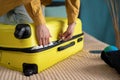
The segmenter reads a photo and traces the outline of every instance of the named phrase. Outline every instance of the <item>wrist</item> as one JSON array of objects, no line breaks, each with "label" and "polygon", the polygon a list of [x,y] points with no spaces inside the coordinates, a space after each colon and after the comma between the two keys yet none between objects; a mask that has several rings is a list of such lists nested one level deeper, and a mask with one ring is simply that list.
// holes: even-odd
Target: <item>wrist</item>
[{"label": "wrist", "polygon": [[76,25],[76,22],[71,22],[73,23],[69,23],[68,25]]}]

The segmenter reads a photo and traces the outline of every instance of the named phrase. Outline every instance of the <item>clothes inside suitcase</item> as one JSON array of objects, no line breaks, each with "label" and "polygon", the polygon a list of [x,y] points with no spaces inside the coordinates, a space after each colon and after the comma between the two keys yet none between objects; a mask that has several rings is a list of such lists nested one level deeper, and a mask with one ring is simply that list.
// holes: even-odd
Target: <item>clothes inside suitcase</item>
[{"label": "clothes inside suitcase", "polygon": [[58,38],[59,33],[65,31],[67,27],[67,20],[64,18],[46,18],[47,24],[48,27],[52,36],[50,40],[52,43],[45,47],[38,46],[37,43],[35,36],[35,32],[34,25],[32,24],[24,24],[10,25],[0,24],[0,64],[3,66],[16,70],[21,71],[27,76],[38,73],[38,72],[42,71],[58,62],[63,60],[69,56],[74,54],[81,50],[82,51],[84,38],[82,30],[82,25],[81,20],[77,20],[74,32],[72,39],[71,39],[67,41],[59,41]]}]

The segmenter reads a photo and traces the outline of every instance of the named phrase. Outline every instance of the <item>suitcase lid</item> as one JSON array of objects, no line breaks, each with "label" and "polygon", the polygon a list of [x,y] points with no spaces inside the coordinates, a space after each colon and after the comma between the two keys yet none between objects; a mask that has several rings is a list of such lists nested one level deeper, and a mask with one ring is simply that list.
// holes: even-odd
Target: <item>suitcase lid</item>
[{"label": "suitcase lid", "polygon": [[[38,46],[37,43],[35,35],[35,31],[34,26],[33,24],[26,24],[10,25],[0,24],[1,28],[0,26],[0,47],[3,48],[12,48],[16,49],[17,47],[17,49],[30,48],[37,46]],[[64,32],[67,28],[67,19],[65,18],[46,18],[47,26],[52,36],[50,39],[51,43],[52,42],[58,41],[58,36],[60,32]],[[75,36],[79,34],[82,34],[82,25],[81,20],[77,19],[76,24],[75,30],[73,34]],[[19,31],[19,28],[24,27],[25,27],[25,29],[21,29],[21,33],[20,31],[21,34],[22,32],[23,31],[28,29],[29,30],[24,33],[28,35],[23,37],[24,38],[18,37],[17,39],[15,33],[19,32],[15,30],[17,29],[16,27],[18,27],[18,29]],[[31,34],[27,34],[27,32],[29,33]],[[19,39],[20,38],[22,39]]]}]

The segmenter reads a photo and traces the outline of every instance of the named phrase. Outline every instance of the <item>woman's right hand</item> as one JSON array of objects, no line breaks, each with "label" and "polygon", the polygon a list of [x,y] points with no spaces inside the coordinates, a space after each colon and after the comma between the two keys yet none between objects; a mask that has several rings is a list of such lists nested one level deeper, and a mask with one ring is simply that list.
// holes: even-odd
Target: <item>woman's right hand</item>
[{"label": "woman's right hand", "polygon": [[43,45],[44,46],[50,43],[50,38],[51,36],[49,30],[46,25],[38,25],[40,26],[36,26],[36,33],[37,41],[39,46]]}]

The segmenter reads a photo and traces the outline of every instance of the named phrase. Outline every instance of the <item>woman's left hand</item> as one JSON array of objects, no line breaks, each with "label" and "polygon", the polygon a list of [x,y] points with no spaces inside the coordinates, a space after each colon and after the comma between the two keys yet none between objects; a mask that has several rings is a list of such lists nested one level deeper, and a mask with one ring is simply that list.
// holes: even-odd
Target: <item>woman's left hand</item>
[{"label": "woman's left hand", "polygon": [[71,23],[73,24],[69,24],[67,29],[64,33],[60,34],[60,39],[63,39],[61,40],[66,41],[72,38],[74,30],[76,23]]}]

